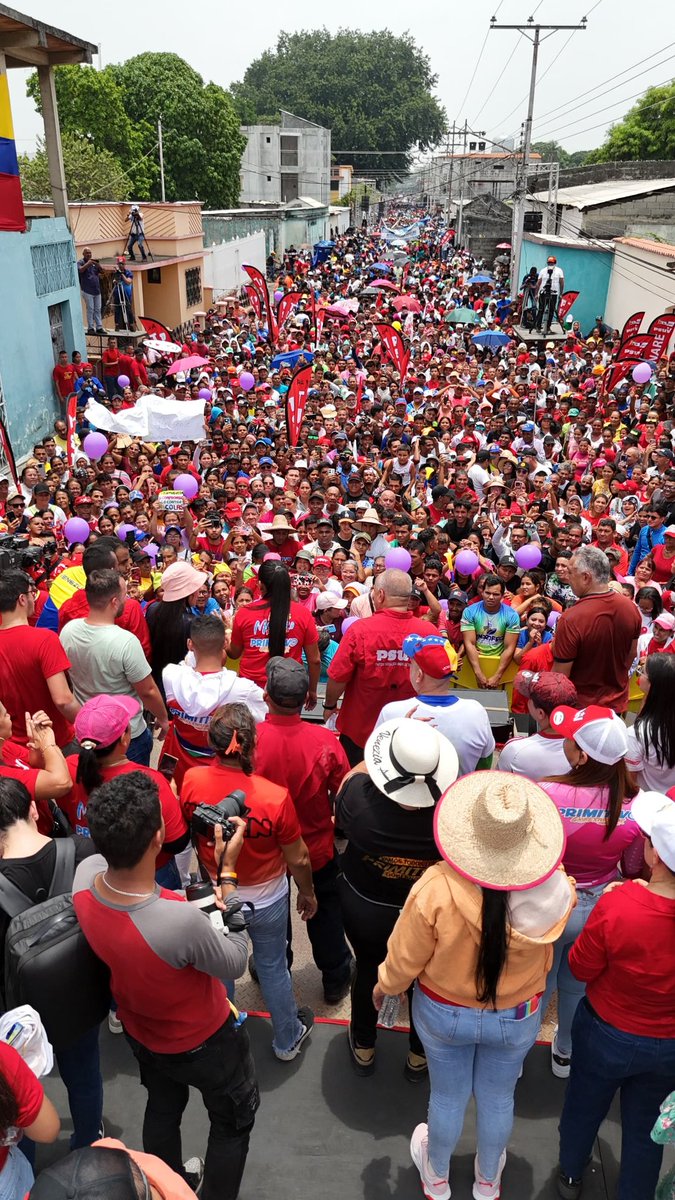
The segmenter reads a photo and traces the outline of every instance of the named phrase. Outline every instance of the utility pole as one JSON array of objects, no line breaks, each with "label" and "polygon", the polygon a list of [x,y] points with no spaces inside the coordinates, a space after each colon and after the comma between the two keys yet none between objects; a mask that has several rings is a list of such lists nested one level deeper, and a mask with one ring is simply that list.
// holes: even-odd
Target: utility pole
[{"label": "utility pole", "polygon": [[[579,25],[545,25],[535,24],[531,16],[525,25],[498,25],[493,16],[490,26],[491,30],[516,30],[531,41],[533,47],[528,107],[521,146],[521,157],[516,159],[516,184],[513,201],[512,240],[511,259],[511,293],[516,294],[520,277],[520,263],[525,209],[527,196],[527,177],[530,155],[538,54],[541,43],[556,32],[568,30],[585,30],[587,26],[587,19],[584,15]],[[543,38],[539,35],[543,32],[547,35]]]},{"label": "utility pole", "polygon": [[161,115],[158,120],[158,143],[160,170],[160,177],[161,199],[163,203],[166,199],[165,194],[165,185],[164,166],[163,147],[162,120]]}]

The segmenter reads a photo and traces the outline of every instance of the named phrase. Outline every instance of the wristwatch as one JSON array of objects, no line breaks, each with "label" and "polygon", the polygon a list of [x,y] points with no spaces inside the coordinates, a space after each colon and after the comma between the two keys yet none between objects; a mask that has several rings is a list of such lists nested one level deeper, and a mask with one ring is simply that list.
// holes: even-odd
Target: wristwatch
[{"label": "wristwatch", "polygon": [[323,706],[323,711],[332,711],[336,710],[337,706],[337,704],[330,706],[324,703]]}]

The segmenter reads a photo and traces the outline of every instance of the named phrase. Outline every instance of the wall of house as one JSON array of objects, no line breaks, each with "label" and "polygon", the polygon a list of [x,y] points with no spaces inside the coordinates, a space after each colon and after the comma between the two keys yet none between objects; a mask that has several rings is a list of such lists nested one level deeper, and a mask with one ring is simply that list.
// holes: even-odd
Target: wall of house
[{"label": "wall of house", "polygon": [[633,246],[629,247],[622,245],[616,248],[631,254],[630,263],[621,255],[616,255],[609,285],[605,313],[607,323],[620,329],[631,312],[645,311],[642,329],[646,329],[653,318],[666,311],[675,311],[675,278],[669,279],[662,269],[665,261],[663,255],[653,254]]},{"label": "wall of house", "polygon": [[[140,206],[148,245],[155,258],[170,257],[199,252],[202,248],[201,206],[197,201],[174,203],[144,203]],[[96,258],[113,258],[124,250],[130,227],[127,217],[131,208],[129,202],[88,202],[69,204],[69,219],[79,257],[84,246],[89,246]],[[27,218],[53,216],[52,203],[25,202],[24,207]],[[139,257],[139,250],[135,247],[135,255]]]},{"label": "wall of house", "polygon": [[249,278],[242,273],[242,264],[249,264],[255,266],[264,273],[266,268],[266,241],[264,232],[259,230],[244,237],[210,247],[205,256],[205,276],[206,286],[212,289],[214,300],[225,294],[239,289]]},{"label": "wall of house", "polygon": [[0,311],[10,318],[0,322],[0,410],[4,406],[10,440],[17,459],[28,453],[35,441],[49,433],[60,407],[55,397],[51,375],[55,362],[56,347],[51,335],[58,336],[58,328],[50,326],[50,308],[60,304],[63,347],[70,355],[74,349],[86,356],[86,343],[81,316],[79,283],[77,279],[75,250],[70,232],[64,220],[59,218],[34,222],[25,233],[0,232]]},{"label": "wall of house", "polygon": [[634,225],[639,222],[640,228],[647,233],[651,232],[653,226],[666,229],[668,240],[675,241],[675,184],[672,190],[658,192],[651,196],[646,196],[604,205],[600,208],[588,209],[583,213],[582,231],[594,237],[605,238],[625,236],[628,225]]},{"label": "wall of house", "polygon": [[[580,294],[571,311],[572,317],[580,323],[583,332],[593,329],[596,315],[605,315],[607,320],[606,308],[613,254],[610,250],[604,251],[584,245],[565,247],[556,242],[532,241],[525,235],[522,246],[518,284],[530,267],[536,266],[539,271],[546,266],[547,257],[552,254],[556,256],[558,264],[565,273],[565,290],[578,290]],[[630,314],[631,310],[626,311],[623,320]]]},{"label": "wall of house", "polygon": [[[330,198],[330,155],[331,135],[329,130],[308,122],[285,120],[282,126],[268,125],[241,126],[241,131],[247,141],[240,165],[240,204],[263,203],[278,204],[287,199],[306,196],[327,205]],[[281,138],[286,137],[297,139],[297,161],[293,163],[283,161]],[[293,196],[284,195],[285,182],[281,176],[296,177],[298,182],[293,187]]]},{"label": "wall of house", "polygon": [[[627,160],[625,161],[604,162],[560,169],[559,187],[574,187],[606,181],[664,179],[675,178],[675,160]],[[528,187],[537,183],[537,177],[533,174],[528,176]]]}]

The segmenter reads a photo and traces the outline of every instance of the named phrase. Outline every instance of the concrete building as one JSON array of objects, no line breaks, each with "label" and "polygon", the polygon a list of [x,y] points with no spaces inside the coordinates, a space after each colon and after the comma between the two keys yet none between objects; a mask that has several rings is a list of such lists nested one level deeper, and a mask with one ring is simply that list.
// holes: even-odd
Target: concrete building
[{"label": "concrete building", "polygon": [[[135,315],[152,317],[173,330],[192,322],[195,313],[205,309],[204,242],[200,204],[197,200],[173,203],[148,202],[141,205],[147,242],[152,258],[145,262],[127,262],[126,266],[133,276],[133,307]],[[87,245],[111,279],[116,265],[116,257],[124,252],[130,226],[126,219],[131,205],[126,202],[109,201],[69,204],[70,219],[78,259]],[[35,226],[39,219],[53,216],[53,205],[39,202],[25,202],[25,213]],[[109,312],[104,318],[104,328],[115,328]],[[103,286],[104,295],[109,289]]]},{"label": "concrete building", "polygon": [[348,164],[342,165],[335,164],[331,167],[330,186],[330,201],[334,204],[343,199],[352,189],[352,182],[354,170],[353,166]]},{"label": "concrete building", "polygon": [[604,314],[607,323],[618,328],[632,312],[644,310],[643,330],[647,329],[651,320],[662,313],[675,311],[675,243],[667,243],[636,237],[619,237],[613,243],[614,259]]},{"label": "concrete building", "polygon": [[[468,201],[480,195],[487,195],[502,201],[510,199],[514,191],[517,166],[521,155],[494,148],[483,148],[455,154],[437,156],[427,166],[423,174],[423,189],[429,196],[431,202],[443,205],[458,203],[462,196]],[[541,161],[541,155],[531,152],[529,160],[533,165]],[[493,143],[478,143],[487,147]]]},{"label": "concrete building", "polygon": [[224,210],[207,210],[202,213],[205,246],[210,249],[238,239],[246,238],[260,230],[265,234],[265,259],[273,251],[280,259],[291,244],[297,248],[311,246],[317,242],[330,237],[331,230],[345,231],[350,221],[350,209],[342,206],[321,205],[304,198],[291,204],[274,206],[265,206]]},{"label": "concrete building", "polygon": [[[556,227],[554,232],[564,237],[577,235],[602,239],[622,237],[629,231],[670,237],[671,241],[675,240],[675,176],[659,179],[607,180],[586,185],[559,188],[557,196]],[[548,202],[548,192],[538,191],[528,199],[528,209],[540,213],[545,221]]]},{"label": "concrete building", "polygon": [[240,201],[243,207],[259,203],[276,204],[293,202],[301,198],[312,199],[323,205],[329,205],[331,188],[331,131],[295,115],[282,110],[280,124],[242,126],[241,131],[247,140],[240,168]]},{"label": "concrete building", "polygon": [[[86,352],[74,242],[71,234],[54,83],[53,67],[67,63],[90,63],[98,47],[0,4],[0,138],[2,142],[2,184],[0,191],[0,309],[5,319],[0,322],[0,411],[17,459],[30,451],[34,442],[50,430],[59,407],[54,395],[51,374],[60,350]],[[52,196],[51,219],[40,221],[24,217],[10,111],[7,70],[30,67],[38,69]]]}]

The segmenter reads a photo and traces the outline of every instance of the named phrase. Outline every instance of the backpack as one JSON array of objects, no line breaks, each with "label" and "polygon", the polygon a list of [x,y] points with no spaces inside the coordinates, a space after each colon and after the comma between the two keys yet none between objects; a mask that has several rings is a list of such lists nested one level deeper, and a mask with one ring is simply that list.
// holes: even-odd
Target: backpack
[{"label": "backpack", "polygon": [[0,872],[0,908],[11,919],[5,939],[4,990],[5,1010],[28,1003],[39,1013],[50,1041],[56,1049],[67,1047],[105,1018],[110,1006],[110,986],[109,969],[92,951],[79,925],[73,905],[71,892],[75,867],[75,843],[70,837],[54,841],[56,860],[47,900],[35,903]]}]

